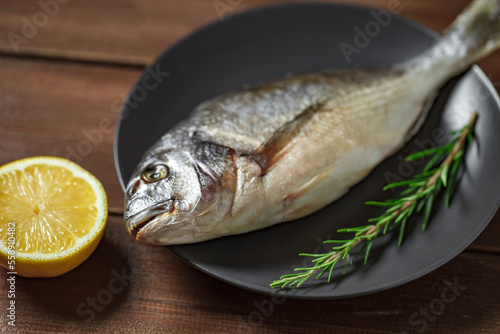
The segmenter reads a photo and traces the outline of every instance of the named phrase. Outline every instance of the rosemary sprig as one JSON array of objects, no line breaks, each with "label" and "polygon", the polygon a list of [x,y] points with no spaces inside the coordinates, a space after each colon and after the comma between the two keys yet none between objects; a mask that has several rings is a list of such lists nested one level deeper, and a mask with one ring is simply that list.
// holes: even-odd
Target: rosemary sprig
[{"label": "rosemary sprig", "polygon": [[299,287],[310,278],[318,273],[316,280],[328,272],[328,282],[331,281],[333,269],[340,260],[345,260],[344,273],[345,275],[350,254],[356,245],[364,244],[357,254],[364,254],[364,263],[366,264],[371,249],[375,240],[380,234],[384,235],[389,230],[399,228],[398,247],[402,244],[404,237],[404,232],[407,221],[415,212],[423,212],[422,227],[423,231],[427,228],[434,202],[441,189],[446,188],[445,206],[449,207],[452,194],[452,188],[455,183],[458,172],[464,160],[464,147],[471,144],[473,139],[472,130],[478,114],[474,111],[468,124],[459,131],[451,132],[456,137],[445,146],[433,148],[418,152],[407,157],[406,161],[411,161],[431,157],[421,173],[408,180],[392,183],[382,189],[386,190],[401,187],[407,187],[401,194],[401,198],[391,199],[384,202],[370,201],[364,204],[385,207],[385,213],[368,221],[374,224],[350,228],[344,228],[337,231],[341,233],[354,233],[354,238],[343,240],[328,240],[324,243],[336,244],[330,252],[319,254],[302,253],[299,255],[313,258],[311,267],[296,268],[294,273],[284,275],[270,284],[272,288],[294,286]]}]

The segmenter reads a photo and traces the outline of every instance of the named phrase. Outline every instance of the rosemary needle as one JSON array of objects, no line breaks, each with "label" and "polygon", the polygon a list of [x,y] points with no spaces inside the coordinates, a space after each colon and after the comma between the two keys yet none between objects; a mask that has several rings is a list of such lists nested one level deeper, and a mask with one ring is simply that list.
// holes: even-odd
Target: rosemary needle
[{"label": "rosemary needle", "polygon": [[412,179],[387,185],[384,190],[400,187],[408,187],[401,194],[400,198],[388,200],[384,202],[371,201],[364,204],[385,207],[385,212],[377,218],[368,219],[375,224],[337,230],[341,233],[355,233],[351,239],[341,240],[328,240],[324,243],[335,244],[331,251],[323,254],[312,254],[302,253],[301,256],[307,256],[312,258],[312,266],[305,268],[296,268],[294,273],[284,275],[270,284],[272,288],[294,286],[299,287],[310,278],[317,274],[316,279],[320,279],[328,271],[328,282],[331,281],[333,269],[340,260],[345,261],[344,275],[345,273],[349,255],[355,246],[364,244],[358,254],[364,253],[364,263],[366,264],[370,251],[375,240],[380,234],[386,234],[388,230],[392,230],[399,227],[398,245],[400,246],[404,239],[404,232],[407,220],[414,213],[423,211],[422,230],[427,228],[434,202],[438,192],[446,187],[446,206],[449,206],[458,171],[464,160],[464,148],[472,142],[472,130],[478,115],[474,112],[466,126],[460,130],[452,133],[457,136],[446,145],[421,151],[407,157],[406,161],[411,161],[431,157],[424,169],[420,174],[415,175]]}]

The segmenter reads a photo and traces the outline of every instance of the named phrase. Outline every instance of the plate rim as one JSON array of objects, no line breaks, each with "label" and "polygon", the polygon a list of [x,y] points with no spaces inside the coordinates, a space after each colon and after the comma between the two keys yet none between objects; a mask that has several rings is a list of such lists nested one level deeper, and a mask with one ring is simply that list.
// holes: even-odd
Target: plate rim
[{"label": "plate rim", "polygon": [[[289,291],[301,291],[302,288],[294,288],[266,290],[259,285],[246,281],[220,274],[202,264],[191,261],[174,246],[164,246],[178,258],[190,266],[212,277],[234,286],[265,295],[271,295],[276,294],[290,299],[309,300],[328,300],[343,299],[369,295],[404,285],[424,276],[441,267],[462,253],[484,230],[495,215],[500,205],[500,199],[498,199],[492,212],[484,216],[483,221],[474,231],[473,236],[462,243],[446,256],[419,270],[405,277],[398,280],[379,285],[375,288],[366,288],[352,293],[348,292],[334,295],[316,294],[309,292],[303,294],[294,294]],[[283,3],[259,6],[230,15],[222,20],[212,21],[197,28],[177,41],[160,53],[147,67],[160,63],[162,59],[174,50],[180,47],[191,39],[227,22],[237,20],[244,16],[256,15],[269,10],[278,10],[282,8],[323,6],[341,8],[358,9],[366,11],[383,9],[355,4],[312,1],[314,2],[305,2]],[[121,124],[126,117],[121,117],[126,111],[131,97],[130,93],[141,83],[147,72],[145,69],[133,84],[121,108],[115,127],[115,132],[113,146],[113,154],[116,172],[123,192],[127,189],[120,169],[118,147]],[[497,107],[497,112],[500,111],[500,97],[489,79],[476,63],[462,74],[472,72],[488,91]],[[442,35],[438,32],[418,22],[401,15],[390,13],[393,17],[397,18],[400,22],[424,33],[436,40]],[[329,283],[317,282],[312,284],[333,284]],[[389,159],[392,155],[383,160]],[[336,289],[332,285],[332,290]],[[353,66],[345,66],[348,68]]]}]

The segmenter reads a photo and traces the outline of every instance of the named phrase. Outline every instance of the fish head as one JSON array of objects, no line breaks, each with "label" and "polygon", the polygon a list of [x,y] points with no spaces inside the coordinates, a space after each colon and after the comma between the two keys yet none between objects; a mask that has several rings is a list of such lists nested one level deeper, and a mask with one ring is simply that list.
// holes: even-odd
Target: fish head
[{"label": "fish head", "polygon": [[[147,155],[142,159],[127,186],[125,197],[125,224],[130,235],[140,242],[151,244],[167,245],[191,243],[209,239],[210,227],[218,223],[229,209],[228,203],[232,203],[233,191],[227,191],[234,175],[229,175],[234,168],[232,160],[225,157],[221,160],[218,152],[206,148],[206,144],[199,143],[186,148],[173,148]],[[195,147],[200,145],[204,147]]]}]

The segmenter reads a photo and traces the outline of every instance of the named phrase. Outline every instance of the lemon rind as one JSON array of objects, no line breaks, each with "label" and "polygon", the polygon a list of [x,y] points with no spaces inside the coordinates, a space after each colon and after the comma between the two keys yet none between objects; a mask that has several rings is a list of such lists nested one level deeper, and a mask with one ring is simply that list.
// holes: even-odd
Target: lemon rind
[{"label": "lemon rind", "polygon": [[[0,175],[6,173],[16,170],[23,170],[27,167],[36,164],[46,164],[66,168],[73,173],[74,177],[79,177],[88,182],[94,191],[96,196],[96,201],[93,205],[98,209],[98,214],[95,220],[96,224],[92,228],[84,237],[78,238],[73,246],[63,251],[54,253],[46,253],[38,252],[30,253],[16,252],[16,259],[20,260],[35,261],[47,261],[64,259],[79,251],[94,240],[104,227],[107,217],[107,199],[105,191],[101,183],[96,177],[79,165],[65,158],[41,156],[22,159],[12,162],[0,167]],[[0,243],[0,252],[6,254],[9,249],[2,243]]]}]

